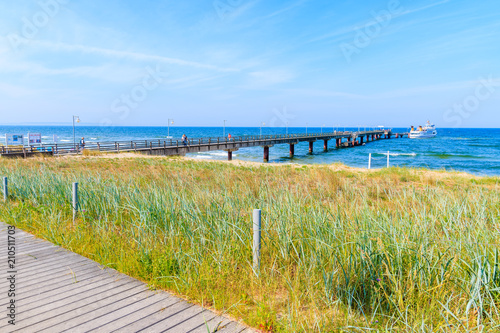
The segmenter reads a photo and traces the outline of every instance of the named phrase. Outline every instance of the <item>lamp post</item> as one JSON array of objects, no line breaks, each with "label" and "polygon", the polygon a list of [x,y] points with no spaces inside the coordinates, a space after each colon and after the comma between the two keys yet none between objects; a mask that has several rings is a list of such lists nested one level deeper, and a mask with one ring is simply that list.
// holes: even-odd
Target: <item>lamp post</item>
[{"label": "lamp post", "polygon": [[286,125],[286,135],[288,135],[288,124],[289,124],[287,120]]},{"label": "lamp post", "polygon": [[308,133],[308,124],[306,121],[306,136]]},{"label": "lamp post", "polygon": [[261,122],[260,131],[260,137],[262,137],[262,126],[265,126],[265,122]]},{"label": "lamp post", "polygon": [[76,141],[75,124],[75,120],[78,124],[80,121],[80,120],[79,116],[74,116],[73,114],[73,128],[74,144],[74,148],[76,151]]},{"label": "lamp post", "polygon": [[223,137],[225,137],[225,133],[226,121],[228,120],[223,120],[224,124],[223,129]]},{"label": "lamp post", "polygon": [[325,125],[326,124],[322,124],[321,129],[321,135],[323,132],[323,128]]},{"label": "lamp post", "polygon": [[172,124],[173,126],[174,122],[174,119],[168,119],[168,131],[167,138],[170,138],[169,129],[170,131],[170,125]]}]

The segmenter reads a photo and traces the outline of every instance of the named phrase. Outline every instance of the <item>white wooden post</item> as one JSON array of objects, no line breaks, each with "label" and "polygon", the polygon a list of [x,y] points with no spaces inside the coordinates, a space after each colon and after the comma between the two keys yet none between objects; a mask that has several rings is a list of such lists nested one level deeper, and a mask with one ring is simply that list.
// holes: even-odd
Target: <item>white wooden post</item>
[{"label": "white wooden post", "polygon": [[8,200],[8,179],[7,177],[3,177],[3,189],[4,201],[7,202]]},{"label": "white wooden post", "polygon": [[73,223],[75,220],[79,209],[78,194],[78,184],[79,183],[75,182],[73,184]]},{"label": "white wooden post", "polygon": [[261,238],[261,209],[254,209],[253,212],[253,270],[258,277],[260,273],[260,260]]},{"label": "white wooden post", "polygon": [[371,168],[372,154],[370,153],[369,155],[368,168],[368,169],[372,169]]}]

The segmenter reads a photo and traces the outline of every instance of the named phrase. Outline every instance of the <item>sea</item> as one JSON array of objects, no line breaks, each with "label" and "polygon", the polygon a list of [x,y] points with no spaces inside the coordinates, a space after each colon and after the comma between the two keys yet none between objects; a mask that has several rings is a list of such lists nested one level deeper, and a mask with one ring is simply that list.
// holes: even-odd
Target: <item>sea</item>
[{"label": "sea", "polygon": [[[270,149],[270,163],[291,164],[323,164],[342,163],[349,166],[368,168],[369,154],[372,154],[372,168],[385,168],[388,154],[390,166],[394,166],[465,172],[476,175],[500,176],[500,129],[437,128],[438,136],[430,139],[413,139],[403,138],[370,142],[362,146],[348,149],[336,149],[334,140],[329,141],[329,151],[323,151],[323,141],[317,141],[314,145],[314,152],[310,155],[307,141],[296,145],[294,158],[289,158],[289,145],[276,145]],[[356,131],[360,128],[312,128],[256,127],[179,127],[121,127],[75,126],[75,135],[77,143],[81,137],[85,137],[86,142],[100,142],[174,138],[179,140],[184,133],[190,138],[219,137],[230,134],[234,137],[244,135],[265,135],[331,132],[335,130]],[[73,143],[73,126],[0,126],[0,144],[5,143],[5,134],[24,134],[26,139],[28,133],[41,133],[43,143],[53,143],[54,139],[61,143]],[[243,148],[233,154],[233,159],[256,162],[263,162],[263,150],[260,146],[252,148]],[[202,160],[227,160],[227,153],[223,151],[187,154],[187,156]],[[393,132],[409,132],[408,128],[393,128]]]}]

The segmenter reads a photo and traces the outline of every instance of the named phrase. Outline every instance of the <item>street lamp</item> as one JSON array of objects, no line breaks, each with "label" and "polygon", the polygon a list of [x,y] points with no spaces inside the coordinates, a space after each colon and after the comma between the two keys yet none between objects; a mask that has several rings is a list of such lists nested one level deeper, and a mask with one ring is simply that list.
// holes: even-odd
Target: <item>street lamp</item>
[{"label": "street lamp", "polygon": [[289,124],[287,120],[286,125],[286,135],[288,135],[288,124]]},{"label": "street lamp", "polygon": [[262,138],[262,126],[265,126],[265,122],[261,122],[260,131],[260,135]]},{"label": "street lamp", "polygon": [[306,121],[306,136],[308,132],[308,124]]},{"label": "street lamp", "polygon": [[173,126],[174,122],[174,119],[168,119],[168,131],[167,138],[170,138],[169,129],[170,131],[170,125],[172,124]]},{"label": "street lamp", "polygon": [[73,128],[74,144],[74,148],[76,151],[76,142],[75,125],[75,120],[78,124],[80,121],[80,120],[79,116],[74,116],[73,114]]},{"label": "street lamp", "polygon": [[323,132],[323,128],[325,125],[326,124],[322,124],[321,129],[321,135]]}]

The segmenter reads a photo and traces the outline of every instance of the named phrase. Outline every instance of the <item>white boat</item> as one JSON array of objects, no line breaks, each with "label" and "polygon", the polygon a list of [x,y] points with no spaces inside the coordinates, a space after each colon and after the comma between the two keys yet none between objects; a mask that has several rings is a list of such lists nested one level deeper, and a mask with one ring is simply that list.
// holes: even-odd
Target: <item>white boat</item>
[{"label": "white boat", "polygon": [[428,138],[432,138],[436,136],[437,135],[437,131],[435,125],[431,124],[428,120],[427,123],[424,127],[420,126],[416,129],[412,126],[409,136],[410,139]]}]

